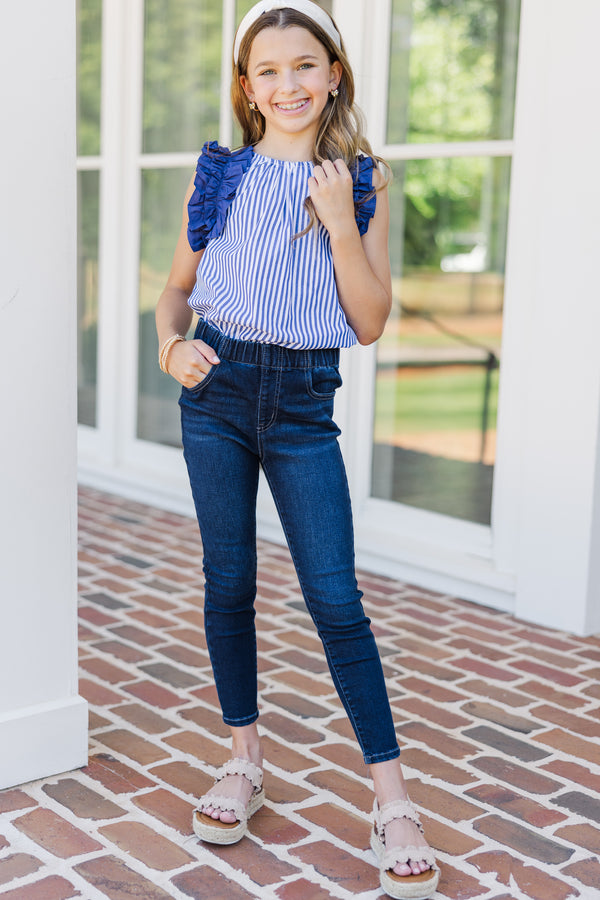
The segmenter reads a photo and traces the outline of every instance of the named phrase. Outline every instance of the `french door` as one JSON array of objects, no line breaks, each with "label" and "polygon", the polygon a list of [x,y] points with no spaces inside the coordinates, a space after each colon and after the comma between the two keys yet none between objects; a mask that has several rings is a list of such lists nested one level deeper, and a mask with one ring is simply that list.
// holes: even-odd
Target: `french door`
[{"label": "french door", "polygon": [[[373,149],[390,163],[390,247],[393,275],[393,311],[378,347],[355,349],[343,355],[344,384],[337,407],[355,509],[358,560],[362,565],[509,608],[514,585],[498,563],[506,521],[495,502],[506,460],[498,450],[497,415],[502,369],[504,279],[519,22],[519,0],[336,0],[329,4],[347,44]],[[173,508],[192,511],[181,457],[176,386],[157,368],[153,310],[167,275],[181,219],[181,202],[201,144],[211,138],[232,146],[240,139],[231,120],[229,101],[230,51],[236,23],[253,3],[248,0],[79,0],[80,21],[80,275],[79,290],[81,467],[85,480]],[[274,509],[264,490],[258,507],[262,534],[280,539]]]}]

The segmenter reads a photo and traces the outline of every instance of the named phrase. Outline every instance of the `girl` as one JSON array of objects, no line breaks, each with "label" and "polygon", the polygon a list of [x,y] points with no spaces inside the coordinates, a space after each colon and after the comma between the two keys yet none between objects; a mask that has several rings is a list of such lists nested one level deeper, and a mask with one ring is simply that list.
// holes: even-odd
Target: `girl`
[{"label": "girl", "polygon": [[[260,0],[241,22],[235,40],[231,102],[243,130],[243,147],[235,153],[214,144],[205,145],[186,197],[183,223],[170,276],[156,308],[161,368],[181,383],[182,441],[204,548],[206,638],[224,720],[232,729],[233,758],[217,774],[217,783],[199,802],[192,825],[200,839],[221,844],[235,843],[246,833],[248,820],[263,803],[261,748],[258,733],[256,644],[253,607],[256,590],[255,505],[260,466],[264,471],[278,509],[306,603],[320,636],[335,685],[375,782],[374,825],[371,843],[379,859],[382,887],[391,897],[430,898],[440,876],[407,793],[379,656],[355,579],[350,499],[332,415],[340,347],[371,343],[381,336],[391,305],[391,279],[387,248],[388,204],[385,183],[353,108],[354,84],[341,38],[333,20],[311,0]],[[194,310],[200,315],[193,341],[184,339]]]}]

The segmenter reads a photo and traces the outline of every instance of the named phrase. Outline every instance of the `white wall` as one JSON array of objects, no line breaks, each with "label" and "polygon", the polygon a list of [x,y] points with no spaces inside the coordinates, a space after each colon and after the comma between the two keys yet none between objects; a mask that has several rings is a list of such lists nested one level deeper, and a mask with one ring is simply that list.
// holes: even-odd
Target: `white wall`
[{"label": "white wall", "polygon": [[75,4],[69,0],[27,0],[21,3],[3,3],[0,9],[0,108],[3,114],[0,177],[0,419],[2,431],[0,477],[0,748],[0,788],[84,765],[87,757],[87,706],[77,695],[76,588],[76,342],[75,61]]},{"label": "white wall", "polygon": [[[503,521],[506,539],[500,551],[501,563],[517,573],[516,614],[525,619],[583,634],[600,630],[600,484],[600,294],[598,268],[600,240],[600,58],[597,51],[597,36],[600,31],[600,4],[595,0],[577,0],[567,5],[559,0],[523,0],[521,42],[507,267],[505,339],[500,405],[498,458],[513,462],[498,469],[496,520]],[[511,513],[503,507],[503,497],[521,497]],[[505,442],[512,442],[512,452],[505,453]]]}]

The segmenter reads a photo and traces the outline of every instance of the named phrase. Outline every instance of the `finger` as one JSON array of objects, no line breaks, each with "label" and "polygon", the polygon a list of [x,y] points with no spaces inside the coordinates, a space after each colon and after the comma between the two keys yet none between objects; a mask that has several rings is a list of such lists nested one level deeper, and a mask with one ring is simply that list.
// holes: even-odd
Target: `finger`
[{"label": "finger", "polygon": [[339,158],[333,163],[336,173],[345,177],[345,178],[350,177],[351,179],[351,174],[349,169],[346,163],[343,159]]},{"label": "finger", "polygon": [[211,365],[220,363],[220,361],[215,351],[206,343],[200,340],[193,340],[191,343],[195,350],[200,355]]},{"label": "finger", "polygon": [[[191,388],[200,383],[217,363],[212,363],[205,357],[210,355],[215,357],[214,351],[202,342],[187,341],[178,343],[170,356],[168,369],[170,374],[186,387]],[[201,350],[200,343],[207,356]]]},{"label": "finger", "polygon": [[334,163],[330,160],[324,160],[322,164],[322,168],[324,173],[326,177],[330,177],[335,175],[337,171]]}]

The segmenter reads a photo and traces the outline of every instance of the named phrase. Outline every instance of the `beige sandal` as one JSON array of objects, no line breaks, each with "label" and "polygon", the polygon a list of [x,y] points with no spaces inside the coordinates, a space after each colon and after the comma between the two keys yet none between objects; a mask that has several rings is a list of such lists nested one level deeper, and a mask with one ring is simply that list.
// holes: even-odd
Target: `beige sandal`
[{"label": "beige sandal", "polygon": [[[384,804],[380,811],[376,798],[373,812],[374,822],[371,838],[371,846],[377,857],[380,868],[380,881],[382,889],[391,897],[397,900],[429,900],[433,895],[439,882],[440,872],[436,864],[433,851],[428,847],[407,846],[387,850],[385,844],[385,826],[395,819],[405,818],[415,823],[423,834],[424,830],[413,804],[408,800],[404,801],[400,800]],[[407,864],[411,861],[424,860],[432,867],[420,875],[399,876],[392,871],[397,864]]]},{"label": "beige sandal", "polygon": [[[228,775],[242,775],[250,781],[254,789],[253,793],[247,805],[236,799],[208,793],[199,799],[198,806],[193,815],[193,828],[196,835],[203,840],[212,843],[226,845],[237,843],[247,832],[248,819],[263,805],[266,795],[262,786],[263,778],[262,770],[251,762],[241,758],[235,758],[230,760],[217,771],[215,778],[215,785]],[[238,820],[230,824],[211,817],[202,812],[203,808],[209,806],[224,811],[232,811]]]}]

